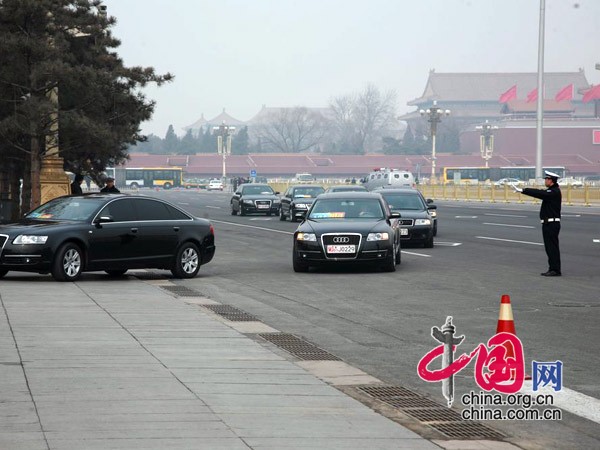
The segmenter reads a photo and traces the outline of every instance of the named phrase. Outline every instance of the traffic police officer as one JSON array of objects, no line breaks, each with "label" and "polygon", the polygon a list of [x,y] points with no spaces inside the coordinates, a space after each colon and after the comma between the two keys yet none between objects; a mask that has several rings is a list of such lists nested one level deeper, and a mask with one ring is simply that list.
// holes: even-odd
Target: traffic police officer
[{"label": "traffic police officer", "polygon": [[547,272],[541,273],[542,276],[561,276],[561,268],[559,244],[559,234],[561,226],[561,207],[562,195],[557,181],[560,176],[555,173],[546,170],[544,182],[547,189],[519,188],[513,185],[515,190],[529,196],[537,198],[542,200],[540,212],[540,218],[542,225],[542,230],[545,249],[548,257],[549,268]]}]

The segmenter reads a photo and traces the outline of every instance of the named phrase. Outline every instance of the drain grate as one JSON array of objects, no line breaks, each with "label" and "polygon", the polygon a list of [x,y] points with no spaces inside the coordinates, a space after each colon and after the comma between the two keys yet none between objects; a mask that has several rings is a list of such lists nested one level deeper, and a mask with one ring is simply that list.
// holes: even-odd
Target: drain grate
[{"label": "drain grate", "polygon": [[503,439],[504,435],[480,423],[463,420],[461,415],[457,412],[404,387],[403,386],[356,386],[357,390],[398,409],[422,423],[435,429],[450,438],[481,439]]},{"label": "drain grate", "polygon": [[204,308],[208,309],[230,321],[236,321],[240,322],[249,321],[259,321],[256,317],[241,310],[235,307],[228,305],[216,304],[214,305],[203,305]]},{"label": "drain grate", "polygon": [[413,408],[404,411],[409,415],[424,423],[431,422],[462,422],[463,420],[461,415],[452,409],[446,408]]},{"label": "drain grate", "polygon": [[291,354],[302,360],[311,361],[309,360],[319,361],[323,360],[330,361],[339,361],[339,358],[300,338],[291,334],[283,333],[266,333],[258,335],[269,342],[270,342]]},{"label": "drain grate", "polygon": [[179,297],[197,297],[202,295],[198,292],[185,286],[175,285],[170,285],[168,286],[161,286],[159,287],[170,292],[174,294]]},{"label": "drain grate", "polygon": [[446,423],[433,423],[428,425],[451,438],[467,438],[472,439],[476,438],[481,439],[501,439],[505,437],[504,435],[482,424],[474,422],[450,422]]}]

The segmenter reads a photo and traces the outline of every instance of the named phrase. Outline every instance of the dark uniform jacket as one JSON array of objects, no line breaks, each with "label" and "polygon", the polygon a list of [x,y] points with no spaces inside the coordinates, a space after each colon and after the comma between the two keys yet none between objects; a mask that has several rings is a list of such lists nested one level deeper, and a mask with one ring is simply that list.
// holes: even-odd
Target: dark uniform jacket
[{"label": "dark uniform jacket", "polygon": [[80,183],[76,181],[75,180],[72,184],[71,182],[71,194],[74,195],[83,194],[83,192]]},{"label": "dark uniform jacket", "polygon": [[105,186],[104,188],[100,190],[100,192],[105,193],[120,193],[120,190],[118,189],[113,185],[112,187]]},{"label": "dark uniform jacket", "polygon": [[561,217],[561,208],[562,196],[558,184],[554,183],[552,186],[546,189],[540,189],[524,188],[522,194],[537,198],[542,200],[540,212],[540,219],[544,220],[552,218],[556,219]]}]

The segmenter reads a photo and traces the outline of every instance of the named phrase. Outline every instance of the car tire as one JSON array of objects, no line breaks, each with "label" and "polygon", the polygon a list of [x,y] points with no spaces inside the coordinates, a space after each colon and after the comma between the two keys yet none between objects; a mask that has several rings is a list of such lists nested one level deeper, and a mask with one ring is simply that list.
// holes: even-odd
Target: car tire
[{"label": "car tire", "polygon": [[239,210],[240,216],[246,216],[246,211],[245,211],[243,206],[240,205],[240,212]]},{"label": "car tire", "polygon": [[294,249],[293,260],[293,268],[294,272],[300,273],[304,273],[309,271],[309,265],[303,262],[298,256],[296,251]]},{"label": "car tire", "polygon": [[437,223],[435,223],[434,226],[433,231],[433,235],[434,237],[437,236]]},{"label": "car tire", "polygon": [[171,272],[175,278],[194,278],[198,273],[201,264],[199,250],[195,244],[191,242],[185,242],[178,248]]},{"label": "car tire", "polygon": [[289,210],[290,221],[292,222],[296,222],[296,218],[295,218],[293,209],[291,207]]},{"label": "car tire", "polygon": [[0,269],[0,278],[3,278],[9,271],[5,269]]},{"label": "car tire", "polygon": [[172,185],[171,183],[167,182],[165,184],[164,182],[163,188],[166,190],[171,189]]},{"label": "car tire", "polygon": [[384,272],[395,272],[396,270],[396,249],[394,248],[385,259],[381,267]]},{"label": "car tire", "polygon": [[433,234],[431,237],[427,239],[424,243],[424,248],[433,248],[434,246],[434,239]]},{"label": "car tire", "polygon": [[119,269],[117,270],[105,270],[105,271],[109,276],[114,277],[119,277],[124,275],[128,270],[129,269]]},{"label": "car tire", "polygon": [[83,254],[79,246],[71,242],[68,242],[59,247],[52,263],[51,274],[56,281],[67,281],[71,282],[76,280],[80,277],[83,267]]},{"label": "car tire", "polygon": [[237,212],[234,208],[232,203],[231,208],[231,215],[235,216],[236,214],[237,216]]},{"label": "car tire", "polygon": [[397,246],[396,255],[396,265],[400,265],[401,263],[401,249],[400,245]]},{"label": "car tire", "polygon": [[137,189],[139,188],[139,184],[135,182],[134,182],[130,184],[130,188],[133,189]]},{"label": "car tire", "polygon": [[284,214],[282,209],[280,209],[279,214],[279,220],[281,221],[285,221],[286,219],[285,215]]}]

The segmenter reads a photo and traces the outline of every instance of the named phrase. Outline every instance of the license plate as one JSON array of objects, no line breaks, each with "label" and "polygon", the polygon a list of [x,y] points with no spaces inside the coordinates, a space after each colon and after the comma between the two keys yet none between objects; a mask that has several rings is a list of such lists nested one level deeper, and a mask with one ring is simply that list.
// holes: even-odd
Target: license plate
[{"label": "license plate", "polygon": [[408,229],[406,228],[401,228],[400,231],[400,235],[402,236],[406,236],[410,233],[408,233]]},{"label": "license plate", "polygon": [[332,254],[336,253],[339,254],[355,253],[355,245],[328,245],[327,248],[327,253]]},{"label": "license plate", "polygon": [[257,207],[259,209],[268,209],[269,207],[269,205],[267,204],[258,204]]}]

